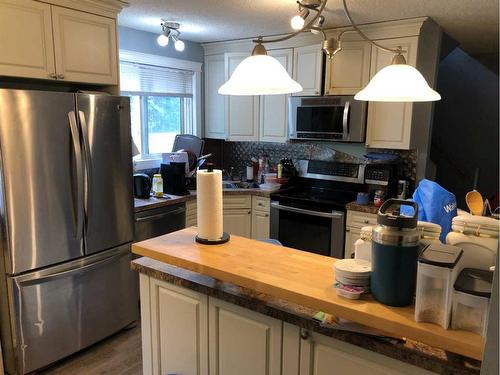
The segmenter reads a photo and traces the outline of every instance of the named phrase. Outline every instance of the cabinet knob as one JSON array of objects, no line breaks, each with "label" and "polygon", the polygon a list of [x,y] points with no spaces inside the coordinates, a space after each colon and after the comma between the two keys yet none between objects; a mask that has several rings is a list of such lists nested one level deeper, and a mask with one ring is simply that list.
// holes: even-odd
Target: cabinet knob
[{"label": "cabinet knob", "polygon": [[369,220],[364,220],[364,223],[367,224],[369,223]]},{"label": "cabinet knob", "polygon": [[250,209],[248,212],[248,214],[251,214],[252,213]]},{"label": "cabinet knob", "polygon": [[55,79],[57,78],[57,75],[55,73],[51,73],[47,75],[50,76],[48,77]]},{"label": "cabinet knob", "polygon": [[59,79],[64,79],[64,74],[58,74],[57,77]]},{"label": "cabinet knob", "polygon": [[263,216],[268,217],[269,217],[269,214],[266,214]]},{"label": "cabinet knob", "polygon": [[351,259],[354,259],[355,257],[355,253],[351,253],[350,256]]},{"label": "cabinet knob", "polygon": [[306,340],[310,337],[309,331],[302,329],[301,328],[300,335],[301,339]]},{"label": "cabinet knob", "polygon": [[346,229],[346,232],[350,232],[350,229]]}]

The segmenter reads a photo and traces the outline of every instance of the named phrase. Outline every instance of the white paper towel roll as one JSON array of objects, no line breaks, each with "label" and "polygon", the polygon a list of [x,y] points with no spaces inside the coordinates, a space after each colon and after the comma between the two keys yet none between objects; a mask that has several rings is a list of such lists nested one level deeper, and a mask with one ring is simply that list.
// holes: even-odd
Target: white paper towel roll
[{"label": "white paper towel roll", "polygon": [[223,213],[222,190],[222,170],[211,170],[213,171],[203,170],[197,170],[197,208],[198,236],[199,238],[213,241],[221,239],[223,235]]}]

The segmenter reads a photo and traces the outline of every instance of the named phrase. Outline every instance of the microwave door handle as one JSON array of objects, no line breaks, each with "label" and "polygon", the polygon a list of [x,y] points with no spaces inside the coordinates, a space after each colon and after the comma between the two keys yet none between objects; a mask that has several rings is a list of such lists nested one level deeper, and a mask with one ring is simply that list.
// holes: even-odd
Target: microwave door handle
[{"label": "microwave door handle", "polygon": [[343,138],[344,140],[348,140],[349,136],[349,126],[348,122],[349,116],[350,107],[350,103],[351,102],[347,101],[345,103],[343,115]]}]

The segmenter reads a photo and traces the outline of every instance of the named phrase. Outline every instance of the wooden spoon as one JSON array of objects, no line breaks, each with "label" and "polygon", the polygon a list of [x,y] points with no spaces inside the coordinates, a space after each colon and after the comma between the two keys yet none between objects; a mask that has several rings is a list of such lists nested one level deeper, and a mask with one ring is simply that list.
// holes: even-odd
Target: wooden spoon
[{"label": "wooden spoon", "polygon": [[482,216],[484,205],[483,197],[482,196],[478,191],[474,190],[467,193],[465,199],[467,205],[471,213],[474,215]]}]

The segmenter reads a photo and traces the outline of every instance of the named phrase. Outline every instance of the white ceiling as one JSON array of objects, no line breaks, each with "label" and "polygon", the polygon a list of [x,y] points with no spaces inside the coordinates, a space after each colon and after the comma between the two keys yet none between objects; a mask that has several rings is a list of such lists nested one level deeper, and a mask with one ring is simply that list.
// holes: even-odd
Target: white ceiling
[{"label": "white ceiling", "polygon": [[[227,40],[285,33],[291,31],[289,20],[297,9],[296,0],[128,0],[130,4],[119,16],[119,25],[152,32],[160,32],[161,18],[180,22],[182,35],[187,40],[198,42],[205,42]],[[348,0],[347,4],[356,23],[365,23],[425,16],[431,16],[452,37],[460,43],[465,50],[473,53],[498,51],[498,40],[499,4],[498,0]],[[344,15],[341,0],[328,0],[326,15],[326,24],[330,27],[344,26],[348,23]]]}]

